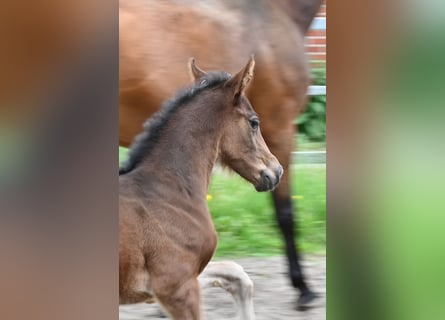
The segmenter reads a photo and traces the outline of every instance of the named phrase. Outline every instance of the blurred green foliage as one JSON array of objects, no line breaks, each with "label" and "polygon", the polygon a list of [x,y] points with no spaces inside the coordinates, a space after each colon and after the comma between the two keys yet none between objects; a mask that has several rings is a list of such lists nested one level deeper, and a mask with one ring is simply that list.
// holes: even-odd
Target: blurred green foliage
[{"label": "blurred green foliage", "polygon": [[[307,108],[296,120],[296,122],[300,135],[304,135],[308,141],[317,142],[325,141],[326,137],[326,95],[319,95],[315,96],[310,96]],[[326,85],[326,68],[315,68],[311,70],[312,76],[312,85]]]},{"label": "blurred green foliage", "polygon": [[[338,201],[342,205],[349,202],[351,213],[342,220],[335,199],[336,189],[345,188],[339,178],[330,182],[334,200],[329,209],[331,218],[329,235],[327,301],[328,319],[393,320],[445,319],[444,293],[445,289],[445,199],[444,195],[445,185],[445,125],[445,88],[444,84],[445,62],[444,11],[429,3],[420,2],[412,13],[418,22],[393,28],[404,32],[392,38],[382,51],[388,55],[377,58],[381,65],[366,66],[366,70],[373,70],[372,81],[378,88],[372,88],[372,99],[362,103],[371,107],[368,113],[372,122],[363,136],[371,136],[373,140],[362,139],[360,160],[333,168],[339,171],[345,168],[344,181],[353,176],[357,177],[348,196]],[[425,11],[435,16],[422,16]],[[429,26],[432,21],[442,24]],[[362,189],[357,194],[352,188]],[[365,252],[360,256],[353,251]],[[343,237],[349,241],[339,241]]]},{"label": "blurred green foliage", "polygon": [[379,270],[380,284],[380,296],[384,297],[387,317],[379,319],[445,319],[444,291],[445,287],[445,252],[444,248],[445,204],[444,192],[445,170],[444,126],[445,112],[444,106],[445,94],[443,77],[445,73],[445,39],[439,30],[444,30],[443,16],[441,28],[424,24],[406,34],[395,42],[390,60],[385,69],[388,74],[383,74],[382,100],[379,110],[383,115],[379,121],[378,134],[382,137],[379,148],[373,152],[381,155],[373,160],[374,169],[369,190],[372,197],[368,224],[371,228],[374,244],[375,269]]}]

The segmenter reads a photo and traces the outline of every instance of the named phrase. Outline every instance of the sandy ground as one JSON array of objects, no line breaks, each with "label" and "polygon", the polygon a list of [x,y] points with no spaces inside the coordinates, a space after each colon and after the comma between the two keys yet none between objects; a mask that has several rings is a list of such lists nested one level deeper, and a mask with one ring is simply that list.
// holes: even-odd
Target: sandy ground
[{"label": "sandy ground", "polygon": [[[303,262],[304,270],[307,276],[309,284],[320,296],[311,309],[304,311],[297,311],[295,307],[297,296],[296,290],[290,285],[290,281],[287,276],[287,265],[284,257],[237,259],[233,260],[242,265],[253,281],[255,286],[254,297],[256,320],[297,320],[301,319],[316,320],[326,320],[326,256],[307,256]],[[237,319],[232,298],[230,294],[219,288],[210,288],[203,291],[203,301],[206,319],[211,320],[222,320]],[[136,304],[119,307],[119,320],[142,319],[164,319],[157,304]]]}]

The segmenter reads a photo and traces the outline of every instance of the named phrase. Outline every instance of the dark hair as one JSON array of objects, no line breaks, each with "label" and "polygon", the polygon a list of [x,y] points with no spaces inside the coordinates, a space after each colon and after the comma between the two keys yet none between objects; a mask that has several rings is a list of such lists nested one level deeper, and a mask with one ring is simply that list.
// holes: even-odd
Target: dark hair
[{"label": "dark hair", "polygon": [[145,157],[159,139],[163,128],[170,118],[183,105],[187,103],[204,91],[218,86],[230,79],[231,75],[223,71],[215,71],[213,72],[209,72],[191,86],[178,91],[173,98],[163,103],[159,111],[146,121],[143,126],[143,132],[136,137],[130,148],[128,158],[125,162],[119,169],[119,175],[125,174],[133,170]]}]

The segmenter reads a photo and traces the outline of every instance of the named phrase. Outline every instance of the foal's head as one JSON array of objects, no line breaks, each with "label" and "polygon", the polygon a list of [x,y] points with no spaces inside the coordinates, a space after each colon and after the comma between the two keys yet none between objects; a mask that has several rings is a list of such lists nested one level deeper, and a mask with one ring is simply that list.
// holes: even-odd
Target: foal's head
[{"label": "foal's head", "polygon": [[[283,173],[283,169],[277,159],[270,151],[261,135],[259,118],[245,95],[245,92],[253,77],[253,71],[255,63],[252,56],[245,67],[235,75],[230,77],[224,84],[223,89],[227,97],[227,101],[223,134],[219,148],[219,158],[222,164],[228,166],[254,185],[257,191],[269,191],[274,189],[278,184]],[[198,67],[195,63],[194,59],[191,59],[189,64],[191,76],[194,81],[205,81],[207,73]]]}]

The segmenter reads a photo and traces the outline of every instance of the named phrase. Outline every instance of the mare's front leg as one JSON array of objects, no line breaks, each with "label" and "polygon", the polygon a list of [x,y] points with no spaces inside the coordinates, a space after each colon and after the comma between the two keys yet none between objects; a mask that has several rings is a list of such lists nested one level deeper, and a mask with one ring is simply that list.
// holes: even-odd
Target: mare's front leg
[{"label": "mare's front leg", "polygon": [[254,320],[255,318],[253,303],[253,283],[242,267],[237,263],[230,261],[222,261],[220,262],[210,262],[198,278],[201,288],[214,287],[220,287],[232,294],[236,304],[238,317],[242,320]]},{"label": "mare's front leg", "polygon": [[297,303],[297,308],[302,309],[309,307],[311,302],[316,298],[316,294],[310,290],[306,283],[300,263],[301,258],[297,247],[295,243],[295,227],[293,207],[290,195],[290,172],[291,154],[293,147],[293,140],[295,132],[292,123],[288,128],[284,128],[281,132],[275,132],[272,139],[265,140],[272,153],[278,158],[284,169],[284,173],[279,184],[272,194],[274,203],[277,222],[282,233],[285,241],[286,254],[289,262],[289,272],[293,287],[299,289],[300,293]]},{"label": "mare's front leg", "polygon": [[290,197],[280,197],[279,192],[274,192],[273,197],[277,220],[285,241],[286,253],[289,264],[289,272],[293,287],[294,287],[300,290],[300,295],[297,302],[297,308],[302,309],[308,307],[311,302],[316,298],[316,294],[307,286],[300,262],[301,257],[295,243],[294,236],[295,238],[293,212],[292,203]]},{"label": "mare's front leg", "polygon": [[196,278],[190,278],[177,287],[177,285],[181,281],[171,281],[175,279],[159,279],[153,280],[153,291],[158,301],[169,316],[175,320],[202,320],[201,309],[201,304],[200,289],[198,281]]}]

